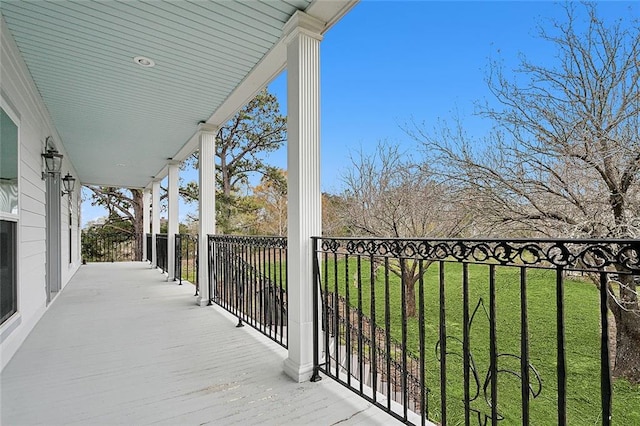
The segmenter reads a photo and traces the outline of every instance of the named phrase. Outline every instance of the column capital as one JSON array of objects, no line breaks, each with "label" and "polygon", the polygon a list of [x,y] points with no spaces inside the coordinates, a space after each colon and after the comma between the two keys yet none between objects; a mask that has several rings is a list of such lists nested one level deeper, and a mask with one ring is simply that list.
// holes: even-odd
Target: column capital
[{"label": "column capital", "polygon": [[219,126],[209,123],[200,123],[198,126],[198,132],[202,134],[203,133],[212,133],[217,134],[218,130],[219,130]]},{"label": "column capital", "polygon": [[283,40],[288,44],[292,38],[301,33],[321,41],[323,37],[321,33],[326,28],[326,23],[318,19],[299,10],[297,10],[283,27]]}]

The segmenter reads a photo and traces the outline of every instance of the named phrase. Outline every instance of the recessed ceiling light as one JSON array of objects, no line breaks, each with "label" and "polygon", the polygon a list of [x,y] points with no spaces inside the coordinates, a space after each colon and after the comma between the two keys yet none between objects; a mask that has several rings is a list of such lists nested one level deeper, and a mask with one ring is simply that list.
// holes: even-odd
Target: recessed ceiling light
[{"label": "recessed ceiling light", "polygon": [[120,167],[126,167],[126,165],[122,163],[118,163],[117,166]]},{"label": "recessed ceiling light", "polygon": [[138,56],[133,58],[134,62],[143,67],[151,67],[155,66],[155,62],[153,60],[146,57],[140,56]]}]

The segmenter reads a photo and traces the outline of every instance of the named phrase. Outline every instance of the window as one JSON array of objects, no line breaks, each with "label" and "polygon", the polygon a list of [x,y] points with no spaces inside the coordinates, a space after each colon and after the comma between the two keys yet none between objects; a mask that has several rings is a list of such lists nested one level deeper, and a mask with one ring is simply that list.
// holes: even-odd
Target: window
[{"label": "window", "polygon": [[0,108],[0,213],[18,215],[18,147],[17,143],[18,137],[18,128],[4,110]]},{"label": "window", "polygon": [[3,323],[17,311],[16,264],[16,222],[1,220],[0,223],[0,284],[0,323]]},{"label": "window", "polygon": [[4,323],[10,317],[17,312],[17,232],[18,210],[18,127],[4,109],[0,108],[0,324]]}]

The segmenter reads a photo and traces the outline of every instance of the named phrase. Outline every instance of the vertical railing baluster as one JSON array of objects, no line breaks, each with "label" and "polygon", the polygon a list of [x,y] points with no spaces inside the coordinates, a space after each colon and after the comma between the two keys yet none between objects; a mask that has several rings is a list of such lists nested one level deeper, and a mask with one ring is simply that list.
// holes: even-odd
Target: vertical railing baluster
[{"label": "vertical railing baluster", "polygon": [[[262,330],[264,334],[268,333],[269,324],[270,320],[269,314],[270,310],[270,282],[268,272],[268,250],[267,246],[263,246],[261,250],[262,256],[262,261],[261,268],[262,272],[263,300],[263,311],[261,323],[262,323]],[[313,294],[309,295],[313,298]],[[310,272],[313,274],[313,271]]]},{"label": "vertical railing baluster", "polygon": [[[192,240],[191,235],[187,234],[185,237],[185,241],[182,244],[181,249],[184,250],[183,252],[186,257],[185,264],[186,270],[185,274],[186,276],[186,280],[195,284],[191,278],[190,272],[190,244]],[[182,274],[183,270],[181,265],[181,281],[182,279]]]},{"label": "vertical railing baluster", "polygon": [[227,290],[226,281],[227,280],[226,275],[227,261],[226,256],[225,245],[224,241],[220,240],[214,240],[216,245],[215,257],[218,264],[216,269],[218,272],[218,279],[216,284],[220,291],[217,294],[218,300],[220,304],[228,310],[227,306],[226,295]]},{"label": "vertical railing baluster", "polygon": [[564,304],[563,268],[559,267],[556,272],[556,290],[557,336],[557,364],[558,386],[558,425],[566,425],[567,420],[566,415],[566,362],[565,337]]},{"label": "vertical railing baluster", "polygon": [[259,330],[263,327],[264,321],[264,313],[265,309],[264,302],[264,273],[260,271],[264,264],[263,259],[264,252],[261,247],[257,247],[257,260],[256,269],[257,281],[259,289],[258,291],[259,297],[259,311],[258,315],[254,320],[254,324]]},{"label": "vertical railing baluster", "polygon": [[363,335],[363,315],[362,308],[363,310],[362,301],[362,273],[361,261],[362,255],[357,255],[357,269],[356,273],[358,301],[357,303],[358,321],[358,370],[359,390],[362,395],[364,388],[364,376],[363,378],[364,368]]},{"label": "vertical railing baluster", "polygon": [[465,262],[462,265],[462,281],[463,303],[463,370],[464,394],[465,426],[470,426],[470,421],[471,409],[470,404],[471,400],[470,391],[470,336],[469,299],[469,264]]},{"label": "vertical railing baluster", "polygon": [[391,325],[390,312],[390,292],[389,269],[389,257],[384,257],[385,287],[385,329],[386,363],[387,394],[387,410],[391,410],[391,401],[392,397],[391,382],[392,384],[391,375],[391,340],[390,329]]},{"label": "vertical railing baluster", "polygon": [[273,272],[273,265],[272,263],[273,259],[273,255],[272,250],[270,245],[267,245],[268,269],[269,299],[268,322],[269,336],[272,337],[274,336],[273,332],[274,319],[275,309],[274,311],[275,303],[275,282]]},{"label": "vertical railing baluster", "polygon": [[255,252],[254,267],[252,268],[256,287],[256,293],[258,302],[257,304],[258,310],[257,315],[249,318],[251,325],[257,329],[263,332],[264,321],[262,320],[263,310],[263,300],[264,296],[263,287],[263,275],[260,269],[263,263],[262,260],[263,249],[259,243],[253,245]]},{"label": "vertical railing baluster", "polygon": [[318,240],[316,237],[312,237],[312,266],[313,270],[312,299],[313,306],[312,310],[313,314],[313,374],[310,381],[315,382],[321,380],[319,373],[319,323],[318,318],[319,314],[318,309],[319,300],[318,293],[320,292],[321,288],[320,274],[318,262]]},{"label": "vertical railing baluster", "polygon": [[522,425],[529,425],[530,421],[529,413],[530,391],[529,361],[528,328],[528,316],[527,307],[528,303],[527,296],[527,269],[523,265],[520,269],[520,320],[521,324],[520,331],[520,340],[521,344],[520,351],[520,360],[521,388],[522,410]]},{"label": "vertical railing baluster", "polygon": [[279,317],[279,308],[278,304],[279,296],[279,286],[278,275],[279,273],[277,265],[278,265],[277,260],[278,256],[277,249],[275,245],[276,241],[273,241],[274,244],[269,246],[269,251],[271,259],[270,266],[271,288],[272,288],[271,297],[272,305],[271,310],[272,314],[271,323],[271,327],[272,339],[277,340],[280,322]]},{"label": "vertical railing baluster", "polygon": [[[269,317],[268,318],[269,304],[269,284],[267,272],[267,248],[264,246],[260,246],[260,252],[261,260],[259,273],[261,276],[261,284],[262,292],[261,290],[262,300],[262,313],[259,322],[261,330],[264,334],[267,334]],[[311,293],[310,295],[312,298],[313,296]]]},{"label": "vertical railing baluster", "polygon": [[283,250],[281,245],[278,248],[278,294],[280,297],[280,302],[278,305],[278,316],[280,319],[280,343],[283,343],[284,339],[284,323],[286,319],[284,315],[284,295],[282,275],[283,264],[282,255]]},{"label": "vertical railing baluster", "polygon": [[196,290],[194,295],[198,297],[200,289],[199,272],[199,238],[200,238],[197,234],[195,237],[195,250],[194,254],[195,264],[195,274]]},{"label": "vertical railing baluster", "polygon": [[182,265],[181,266],[182,260],[182,240],[180,234],[176,234],[174,238],[174,282],[177,277],[179,281],[179,285],[182,285],[182,273],[181,269]]},{"label": "vertical railing baluster", "polygon": [[221,245],[224,249],[224,279],[223,283],[224,287],[224,302],[228,308],[227,308],[230,312],[234,312],[233,308],[232,299],[231,283],[232,279],[232,264],[233,260],[230,253],[231,247],[231,243],[229,242],[223,241]]},{"label": "vertical railing baluster", "polygon": [[498,364],[497,366],[498,360],[496,316],[496,290],[495,269],[495,265],[491,264],[489,267],[489,291],[490,305],[489,309],[490,337],[490,364],[491,386],[491,415],[492,425],[496,426],[499,420],[498,415],[498,409],[497,405],[498,399],[498,383],[497,378]]},{"label": "vertical railing baluster", "polygon": [[[285,257],[285,275],[284,273],[285,281],[285,293],[284,295],[287,306],[288,306],[288,274],[286,266],[286,264],[288,260],[288,251],[287,244],[285,244],[285,248],[283,249]],[[287,318],[287,325],[286,332],[287,346],[288,344],[288,329],[289,331],[288,322],[288,317],[289,316],[285,315],[285,318]]]},{"label": "vertical railing baluster", "polygon": [[230,260],[230,294],[231,296],[230,301],[233,307],[235,315],[238,315],[239,311],[239,286],[238,284],[243,274],[242,267],[238,259],[238,248],[241,243],[234,241],[229,243],[230,250],[229,254]]},{"label": "vertical railing baluster", "polygon": [[612,395],[609,338],[608,311],[608,281],[606,272],[600,272],[600,281],[599,285],[600,297],[601,340],[601,349],[600,353],[601,363],[601,396],[602,422],[603,426],[607,426],[611,424],[611,399]]},{"label": "vertical railing baluster", "polygon": [[339,280],[339,274],[338,269],[339,257],[337,251],[334,251],[333,255],[334,267],[334,292],[333,296],[335,329],[334,340],[335,364],[335,376],[339,381],[340,377],[339,371],[340,369],[340,344],[341,338],[340,313],[339,290],[338,284]]},{"label": "vertical railing baluster", "polygon": [[237,293],[237,299],[239,323],[238,325],[242,325],[242,319],[246,319],[244,307],[244,293],[246,286],[246,262],[244,262],[245,244],[239,242],[238,247],[238,253],[235,253],[234,257],[238,263],[238,266],[234,269],[239,273],[239,277],[235,278],[238,284]]},{"label": "vertical railing baluster", "polygon": [[235,270],[234,280],[237,284],[236,293],[236,303],[238,315],[241,317],[243,312],[242,305],[242,284],[246,274],[246,266],[242,260],[242,253],[244,246],[243,240],[241,240],[234,244],[234,249],[233,256],[235,263],[234,272]]},{"label": "vertical railing baluster", "polygon": [[329,257],[327,252],[323,252],[323,260],[322,267],[324,274],[325,285],[324,294],[324,315],[323,319],[324,323],[324,335],[325,339],[324,344],[324,349],[325,359],[324,368],[328,375],[331,372],[330,367],[330,336],[333,335],[337,347],[337,340],[336,342],[337,335],[335,331],[335,323],[331,327],[329,317],[330,313],[329,306],[329,270],[328,261]]},{"label": "vertical railing baluster", "polygon": [[446,353],[446,305],[445,282],[445,265],[444,261],[439,261],[439,331],[440,351],[439,355],[440,359],[440,397],[441,423],[446,426],[447,420],[447,397],[446,392],[447,388]]},{"label": "vertical railing baluster", "polygon": [[347,382],[348,385],[351,386],[351,339],[350,302],[350,298],[349,271],[349,257],[347,253],[345,256],[345,299],[344,308],[346,324],[345,323],[346,331],[346,346],[345,350]]},{"label": "vertical railing baluster", "polygon": [[213,286],[212,273],[215,266],[212,261],[215,248],[214,244],[211,237],[205,236],[205,238],[208,238],[208,247],[209,245],[208,254],[208,281],[207,286],[208,284],[208,290],[209,298],[208,305],[212,305]]},{"label": "vertical railing baluster", "polygon": [[370,257],[370,334],[370,342],[371,340],[370,348],[371,370],[371,379],[372,397],[375,404],[377,401],[377,380],[378,376],[377,371],[378,368],[377,363],[377,355],[376,340],[377,332],[376,309],[376,298],[375,289],[376,287],[375,260],[373,252]]},{"label": "vertical railing baluster", "polygon": [[252,316],[252,320],[251,324],[255,326],[255,319],[261,315],[260,305],[261,301],[260,285],[259,270],[259,255],[260,257],[259,249],[254,245],[253,250],[252,262],[253,266],[251,269],[253,277],[252,281],[254,286],[254,290],[253,294],[254,298],[254,315]]},{"label": "vertical railing baluster", "polygon": [[401,381],[402,393],[403,419],[408,419],[408,406],[409,402],[408,387],[407,355],[407,320],[408,316],[407,307],[407,289],[404,281],[408,279],[406,268],[407,270],[406,259],[400,258],[401,266],[401,301],[402,305],[401,314],[401,342],[402,360]]},{"label": "vertical railing baluster", "polygon": [[[180,238],[179,247],[180,253],[179,273],[180,279],[180,285],[182,285],[182,273],[183,261],[185,253],[185,249],[184,247],[186,242],[187,248],[188,250],[189,246],[189,237],[185,235],[184,242],[181,235]],[[189,272],[189,265],[187,265],[187,275]],[[187,252],[187,263],[189,260],[189,255]]]},{"label": "vertical railing baluster", "polygon": [[237,243],[231,240],[228,244],[228,273],[229,281],[228,285],[229,291],[229,303],[232,308],[233,313],[237,315],[237,277],[241,275],[240,271],[238,271],[239,264],[238,264],[235,251],[237,246]]},{"label": "vertical railing baluster", "polygon": [[425,426],[428,415],[428,411],[426,407],[426,400],[425,389],[426,385],[425,374],[425,356],[426,352],[425,343],[425,326],[424,322],[425,318],[424,311],[424,261],[420,259],[418,271],[419,275],[418,286],[418,315],[419,351],[420,355],[419,366],[420,388],[420,409],[421,425]]}]

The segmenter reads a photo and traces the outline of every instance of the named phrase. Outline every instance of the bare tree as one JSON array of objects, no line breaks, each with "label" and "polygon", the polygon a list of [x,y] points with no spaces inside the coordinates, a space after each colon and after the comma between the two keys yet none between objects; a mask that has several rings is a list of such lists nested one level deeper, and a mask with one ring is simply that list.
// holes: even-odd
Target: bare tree
[{"label": "bare tree", "polygon": [[[353,167],[347,171],[343,179],[345,186],[343,215],[342,220],[353,234],[380,237],[411,238],[459,237],[469,222],[468,217],[460,206],[454,207],[451,198],[453,194],[447,184],[434,180],[425,166],[415,162],[397,147],[386,143],[380,143],[375,153],[368,155],[360,152],[358,156],[352,158]],[[406,292],[406,311],[408,316],[416,316],[415,285],[420,277],[418,261],[402,258],[390,266],[392,272],[401,278]],[[423,273],[428,268],[429,264],[423,264]]]},{"label": "bare tree", "polygon": [[339,195],[336,195],[328,193],[322,193],[322,197],[321,201],[322,205],[322,229],[323,235],[338,237],[347,235],[347,226],[344,220],[344,198]]},{"label": "bare tree", "polygon": [[[550,29],[540,28],[540,37],[556,47],[556,64],[544,67],[523,59],[514,80],[509,80],[498,63],[492,63],[488,84],[499,106],[482,105],[479,112],[497,125],[491,136],[484,140],[470,140],[460,123],[451,128],[441,124],[432,133],[417,127],[412,134],[424,143],[425,150],[440,175],[462,187],[483,207],[483,216],[492,227],[503,235],[524,234],[556,237],[639,238],[640,206],[640,29],[637,19],[624,28],[621,21],[609,25],[598,17],[595,4],[584,3],[585,22],[578,20],[579,12],[573,3],[566,5],[566,22],[554,22]],[[608,303],[616,322],[616,361],[614,373],[640,383],[640,310],[635,282],[620,265],[619,291],[611,285]]]}]

